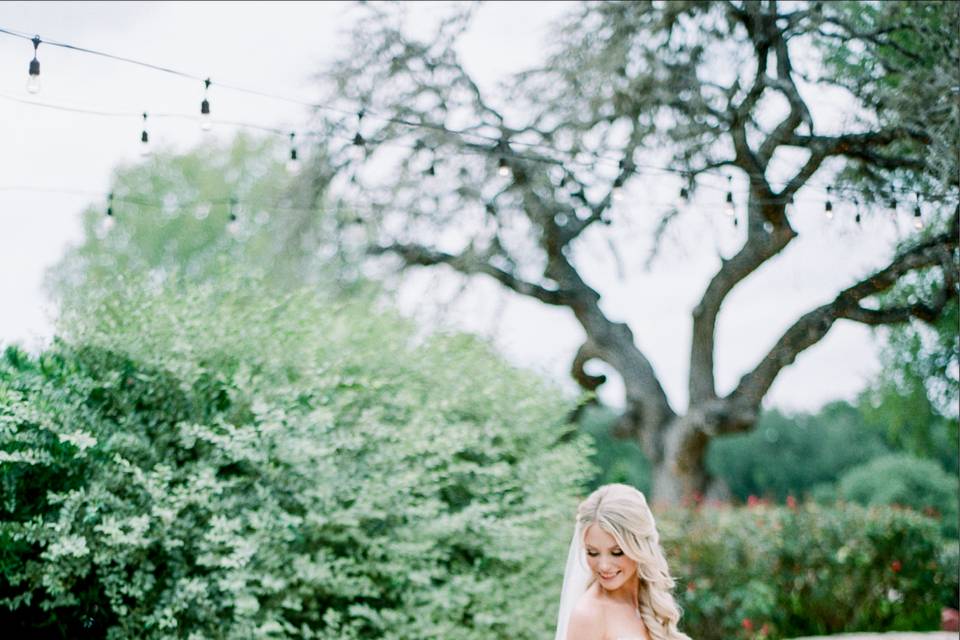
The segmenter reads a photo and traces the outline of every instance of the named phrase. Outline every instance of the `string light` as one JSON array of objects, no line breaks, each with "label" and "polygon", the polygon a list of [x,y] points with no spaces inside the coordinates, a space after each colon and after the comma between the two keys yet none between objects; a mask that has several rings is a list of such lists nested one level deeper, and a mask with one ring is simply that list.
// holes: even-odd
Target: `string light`
[{"label": "string light", "polygon": [[[86,53],[108,57],[125,62],[152,68],[161,71],[199,80],[201,78],[162,67],[58,42],[41,40],[38,35],[31,37],[0,28],[0,32],[30,40],[34,46],[34,56],[30,63],[28,83],[28,90],[32,93],[38,92],[40,88],[39,73],[40,69],[37,56],[38,46],[42,42],[51,46],[59,46]],[[464,136],[470,135],[493,140],[493,138],[472,132],[451,130],[441,126],[415,122],[387,116],[378,116],[387,121],[412,127],[437,128],[447,133]],[[238,91],[340,112],[345,112],[329,105],[315,104],[245,88],[218,84],[219,86]],[[208,90],[212,83],[208,77],[204,81],[204,96],[201,106],[201,125],[204,130],[211,129],[210,109]],[[727,175],[728,184],[725,212],[732,217],[736,214],[731,186],[732,176]],[[506,156],[501,155],[498,164],[498,174],[505,177],[510,175],[511,171]],[[146,153],[149,136],[146,126],[146,113],[144,113],[144,128],[141,135],[141,153]],[[353,141],[355,147],[360,147],[366,157],[366,142],[358,131]],[[528,147],[545,149],[557,153],[563,152],[540,143],[517,143]],[[617,200],[622,199],[622,178],[615,182],[613,198]],[[667,167],[646,167],[651,169],[670,173],[687,172]],[[532,161],[541,161],[561,164],[557,159],[530,157],[523,157]],[[919,204],[914,210],[915,226],[922,228],[923,223],[918,214]],[[828,199],[825,208],[828,218],[832,218],[832,200]],[[432,162],[428,170],[428,175],[436,175],[435,162]],[[593,157],[599,160],[612,160],[594,152]],[[927,199],[936,200],[950,199],[943,196],[931,196]],[[835,187],[825,186],[829,199]],[[891,207],[896,213],[896,201],[891,197]],[[684,187],[681,191],[681,200],[685,199],[684,192],[688,190]],[[361,121],[364,113],[362,109],[357,118]],[[291,147],[291,155],[296,154],[296,147]],[[806,187],[816,187],[816,183],[808,183]],[[631,167],[631,173],[639,173],[636,168]],[[561,187],[566,179],[565,174],[561,181]],[[793,205],[792,196],[787,204]],[[898,190],[890,188],[891,193]],[[620,160],[621,169],[624,163]],[[861,215],[858,210],[857,219]],[[265,130],[265,127],[257,127]]]},{"label": "string light", "polygon": [[34,94],[39,93],[41,87],[40,82],[40,64],[37,57],[37,50],[41,41],[40,37],[35,35],[32,39],[34,50],[34,55],[29,64],[28,80],[26,85],[26,89],[29,93]]},{"label": "string light", "polygon": [[833,205],[830,199],[831,195],[831,187],[827,185],[826,189],[827,193],[827,197],[824,208],[826,218],[829,220],[833,220]]},{"label": "string light", "polygon": [[239,224],[238,217],[236,213],[236,207],[238,203],[237,198],[231,197],[229,201],[228,218],[228,222],[226,226],[227,232],[232,236],[236,236],[239,231]]},{"label": "string light", "polygon": [[204,80],[204,95],[201,104],[200,115],[201,129],[204,131],[208,131],[212,128],[210,104],[208,98],[208,91],[212,81],[208,78]]},{"label": "string light", "polygon": [[[159,65],[65,43],[49,40],[42,41],[49,46],[60,47],[83,53],[107,58],[129,64],[139,66],[193,80],[203,80],[199,76]],[[349,113],[346,110],[329,105],[315,103],[245,87],[228,85],[217,83],[219,87],[239,92],[297,104],[308,107],[342,113]],[[497,138],[470,131],[451,130],[441,125],[412,121],[397,117],[381,115],[379,117],[386,121],[406,126],[435,129],[450,134],[463,136],[468,135],[493,141]],[[27,34],[8,29],[0,28],[0,34],[36,41],[34,58],[36,59],[36,47],[40,40],[39,35],[32,38]],[[518,141],[514,144],[560,153],[558,150],[542,143]],[[681,173],[686,170],[641,165],[637,168],[641,168],[670,173]],[[531,160],[557,163],[558,160],[534,157]],[[614,159],[594,153],[595,159],[609,161]],[[948,199],[942,196],[935,196],[928,194],[927,200]],[[819,187],[824,186],[810,181],[805,187]],[[210,79],[206,79],[205,87],[209,86]],[[37,62],[37,76],[39,76],[39,63]],[[637,173],[636,168],[632,168],[632,173]],[[855,187],[850,187],[850,191],[856,191]],[[31,71],[34,65],[31,61]]]},{"label": "string light", "polygon": [[509,165],[505,157],[501,156],[498,160],[498,165],[497,174],[501,177],[505,178],[510,176],[511,172]]},{"label": "string light", "polygon": [[112,192],[108,194],[107,200],[108,204],[105,213],[105,217],[102,219],[100,228],[98,232],[99,237],[104,238],[115,225],[116,220],[115,219],[113,209],[113,201],[114,197]]},{"label": "string light", "polygon": [[920,196],[919,191],[916,194],[916,202],[913,217],[914,217],[913,224],[915,229],[919,231],[923,229],[923,223],[921,215]]},{"label": "string light", "polygon": [[614,181],[612,190],[611,194],[613,200],[619,202],[623,201],[624,197],[623,188],[623,180],[619,175]]},{"label": "string light", "polygon": [[728,184],[728,188],[725,199],[724,212],[728,217],[733,217],[736,225],[735,210],[732,188],[732,176],[728,175],[727,178]]},{"label": "string light", "polygon": [[860,203],[858,198],[854,197],[853,202],[856,209],[855,219],[855,223],[859,226],[861,223],[861,218]]},{"label": "string light", "polygon": [[289,132],[290,148],[289,158],[286,164],[286,169],[291,175],[295,175],[299,174],[301,167],[295,142],[295,132]]},{"label": "string light", "polygon": [[145,156],[150,153],[149,136],[147,129],[147,122],[148,116],[147,112],[142,113],[143,123],[143,128],[141,134],[140,156]]}]

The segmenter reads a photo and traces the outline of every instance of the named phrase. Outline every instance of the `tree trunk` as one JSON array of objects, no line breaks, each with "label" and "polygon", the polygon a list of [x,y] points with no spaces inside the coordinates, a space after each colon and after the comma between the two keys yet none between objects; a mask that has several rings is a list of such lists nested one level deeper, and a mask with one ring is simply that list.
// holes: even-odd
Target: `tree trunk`
[{"label": "tree trunk", "polygon": [[653,476],[652,503],[677,505],[691,499],[697,503],[705,498],[716,499],[729,499],[729,491],[724,482],[711,476],[706,467],[706,456],[711,438],[706,432],[700,421],[689,416],[678,416],[669,422],[664,429],[662,455],[657,459],[653,459]]}]

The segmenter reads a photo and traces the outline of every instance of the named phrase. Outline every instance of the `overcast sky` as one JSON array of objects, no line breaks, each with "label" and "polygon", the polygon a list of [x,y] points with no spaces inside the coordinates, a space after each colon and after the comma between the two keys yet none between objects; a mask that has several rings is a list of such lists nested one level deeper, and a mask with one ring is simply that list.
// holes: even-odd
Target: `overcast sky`
[{"label": "overcast sky", "polygon": [[[28,41],[0,36],[0,343],[18,342],[35,349],[50,339],[55,311],[42,289],[42,276],[80,236],[80,211],[106,193],[114,167],[138,160],[139,116],[121,119],[67,113],[22,103],[32,46]],[[1,2],[0,26],[181,70],[217,81],[308,100],[322,93],[313,77],[344,45],[340,34],[353,15],[346,4],[329,2],[188,2]],[[630,323],[639,344],[656,368],[676,409],[684,408],[692,309],[722,255],[730,256],[740,238],[735,230],[718,217],[695,212],[667,238],[663,257],[647,272],[643,268],[653,216],[634,220],[631,232],[616,225],[586,242],[580,253],[587,279],[604,293],[602,305],[612,318]],[[821,205],[808,198],[794,220],[801,237],[780,256],[729,295],[718,324],[717,377],[721,392],[729,391],[798,315],[831,299],[838,291],[883,264],[902,229],[877,219],[858,229],[843,220],[825,224]],[[72,51],[40,45],[42,90],[37,101],[119,112],[194,113],[202,95],[201,83]],[[504,293],[490,282],[478,281],[450,309],[447,318],[464,328],[490,335],[509,359],[569,385],[567,370],[583,335],[570,314]],[[777,379],[766,404],[788,410],[813,410],[832,399],[853,397],[878,367],[870,330],[841,320],[821,343],[807,351]],[[485,3],[460,47],[467,68],[488,91],[509,74],[537,62],[542,56],[548,22],[565,9],[564,3]],[[304,109],[284,102],[213,90],[210,99],[218,118],[294,129],[308,120]],[[403,289],[403,310],[429,318],[459,290],[459,280],[434,271],[414,275]],[[150,137],[159,144],[185,150],[202,142],[200,130],[194,121],[152,120]],[[610,240],[620,246],[627,273],[621,279],[605,248]],[[414,8],[425,20],[443,8],[443,3],[423,3]],[[640,199],[656,186],[636,184],[628,201]],[[618,405],[619,384],[608,384],[603,398]],[[80,190],[88,194],[23,191],[21,187]],[[215,135],[229,137],[234,130],[220,126]]]}]

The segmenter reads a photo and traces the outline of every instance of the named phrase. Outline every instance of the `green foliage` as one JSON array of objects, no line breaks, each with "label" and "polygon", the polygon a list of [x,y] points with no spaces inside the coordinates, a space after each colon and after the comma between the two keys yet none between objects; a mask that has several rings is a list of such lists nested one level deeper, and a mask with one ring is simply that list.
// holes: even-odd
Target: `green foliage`
[{"label": "green foliage", "polygon": [[592,490],[604,484],[613,483],[624,483],[635,487],[648,494],[651,487],[651,465],[636,441],[615,438],[612,434],[618,417],[611,409],[596,405],[591,405],[584,408],[578,420],[578,427],[581,433],[589,434],[594,443],[594,452],[592,459],[597,471],[587,488]]},{"label": "green foliage", "polygon": [[947,473],[935,462],[917,458],[908,454],[895,454],[877,458],[846,473],[838,484],[838,498],[864,505],[897,505],[907,507],[939,519],[945,535],[956,539],[958,531],[958,500],[956,479]]},{"label": "green foliage", "polygon": [[667,513],[658,519],[673,574],[678,577],[678,600],[684,611],[680,628],[697,640],[729,640],[735,638],[783,638],[871,630],[919,630],[938,629],[941,608],[955,602],[957,583],[956,542],[944,547],[936,523],[920,514],[888,507],[863,508],[852,504],[841,508],[825,508],[810,504],[792,508],[761,505],[750,508],[705,508]]},{"label": "green foliage", "polygon": [[[200,282],[217,276],[226,265],[241,264],[259,271],[277,287],[294,287],[326,280],[336,262],[324,248],[334,216],[324,214],[321,197],[329,177],[325,175],[323,157],[311,162],[301,181],[293,181],[280,161],[285,150],[272,139],[259,139],[240,134],[225,145],[207,143],[183,155],[158,150],[141,163],[118,167],[111,184],[114,227],[108,231],[104,226],[106,202],[89,208],[83,215],[84,238],[50,273],[48,285],[68,306],[97,288],[112,287],[130,275],[156,283],[177,282]],[[230,234],[228,224],[231,211],[237,216],[236,233]]]},{"label": "green foliage", "polygon": [[746,502],[749,496],[766,497],[782,502],[789,495],[799,497],[809,493],[820,483],[834,483],[845,471],[888,451],[879,435],[865,423],[857,408],[843,402],[828,404],[816,414],[785,415],[775,410],[765,412],[752,432],[717,439],[712,442],[707,457],[708,470],[725,481],[736,498]]},{"label": "green foliage", "polygon": [[[902,127],[927,134],[912,141],[898,143],[889,155],[896,157],[913,157],[922,159],[922,171],[891,171],[862,162],[849,164],[839,179],[867,189],[879,201],[883,202],[891,183],[908,191],[918,189],[932,192],[957,191],[959,170],[957,151],[960,146],[960,111],[951,96],[960,82],[960,4],[943,0],[888,0],[869,2],[847,0],[819,4],[832,37],[816,38],[813,43],[823,53],[823,75],[839,86],[846,87],[876,118],[880,125],[889,128]],[[855,41],[848,37],[836,37],[837,25],[844,25],[847,30],[872,36]]]},{"label": "green foliage", "polygon": [[[881,433],[892,449],[905,451],[921,457],[935,460],[952,473],[959,473],[957,452],[960,447],[960,424],[958,420],[958,407],[960,338],[957,300],[953,300],[947,306],[943,317],[933,326],[917,322],[892,328],[884,333],[880,358],[882,369],[861,397],[859,404],[869,424]],[[886,304],[904,304],[918,295],[928,300],[935,294],[929,281],[915,281],[895,290],[887,299]]]},{"label": "green foliage", "polygon": [[279,298],[252,279],[238,278],[213,286],[163,287],[157,293],[133,279],[119,295],[95,295],[63,324],[66,339],[35,359],[11,348],[0,368],[0,618],[7,632],[38,638],[362,638],[471,640],[542,638],[550,631],[569,532],[567,525],[581,486],[591,473],[584,439],[568,439],[568,402],[528,374],[506,365],[475,339],[454,335],[417,339],[410,326],[366,301],[345,301],[299,290]]}]

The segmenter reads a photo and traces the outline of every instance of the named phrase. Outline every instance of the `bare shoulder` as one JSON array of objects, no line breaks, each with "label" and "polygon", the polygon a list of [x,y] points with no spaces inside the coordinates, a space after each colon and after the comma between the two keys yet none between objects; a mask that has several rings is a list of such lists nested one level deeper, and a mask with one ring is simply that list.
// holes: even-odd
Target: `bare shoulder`
[{"label": "bare shoulder", "polygon": [[571,615],[568,627],[566,640],[604,640],[605,634],[605,606],[588,591],[580,598]]}]

